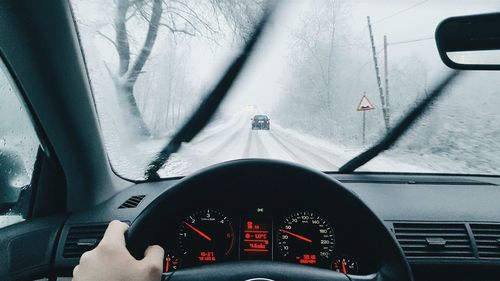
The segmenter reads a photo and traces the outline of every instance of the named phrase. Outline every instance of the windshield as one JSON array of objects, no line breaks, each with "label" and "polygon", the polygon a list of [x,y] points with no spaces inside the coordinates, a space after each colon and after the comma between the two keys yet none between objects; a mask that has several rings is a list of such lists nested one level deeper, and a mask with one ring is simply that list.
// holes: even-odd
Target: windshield
[{"label": "windshield", "polygon": [[[284,1],[274,15],[249,62],[211,121],[191,142],[183,144],[177,153],[173,154],[158,172],[161,177],[182,176],[216,163],[240,158],[266,158],[293,161],[324,171],[337,171],[340,166],[375,143],[402,117],[432,90],[433,85],[449,71],[440,60],[434,40],[435,28],[444,19],[453,16],[499,11],[500,4],[488,0],[366,1],[319,0],[301,1]],[[113,169],[124,178],[142,180],[148,165],[196,109],[243,47],[266,6],[263,0],[174,0],[71,0],[106,146]],[[473,174],[500,174],[500,133],[498,107],[500,103],[500,73],[475,71],[461,76],[404,137],[392,148],[358,169],[358,171],[389,172],[419,172]]]}]

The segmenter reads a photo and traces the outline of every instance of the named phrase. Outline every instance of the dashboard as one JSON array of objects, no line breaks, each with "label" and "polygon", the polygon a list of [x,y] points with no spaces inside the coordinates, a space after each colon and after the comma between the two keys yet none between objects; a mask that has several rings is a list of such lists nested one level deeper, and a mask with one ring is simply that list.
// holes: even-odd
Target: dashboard
[{"label": "dashboard", "polygon": [[169,227],[165,227],[164,239],[162,245],[166,251],[164,266],[164,272],[170,272],[182,268],[212,264],[231,261],[252,260],[279,261],[329,269],[348,274],[366,274],[376,270],[376,264],[362,249],[366,247],[357,233],[353,233],[344,220],[338,218],[341,214],[337,215],[316,210],[292,207],[281,210],[268,206],[259,205],[238,210],[214,207],[197,209],[186,213],[182,216],[169,219]]},{"label": "dashboard", "polygon": [[[108,222],[113,219],[123,220],[134,226],[144,212],[163,196],[161,211],[146,229],[152,236],[147,239],[160,245],[166,250],[164,271],[214,267],[228,263],[250,260],[279,262],[362,275],[367,275],[380,270],[382,251],[379,237],[367,230],[369,226],[352,206],[341,198],[330,195],[328,189],[314,185],[300,174],[295,178],[285,175],[261,179],[252,174],[243,176],[244,181],[234,181],[226,174],[209,181],[191,182],[188,188],[175,189],[184,179],[174,179],[150,183],[136,184],[90,210],[72,214],[67,218],[61,231],[54,259],[55,267],[60,274],[70,276],[81,254],[90,248],[78,245],[78,241],[92,239],[99,240]],[[484,238],[475,235],[476,224],[500,226],[499,178],[416,175],[332,175],[369,206],[398,240],[403,248],[417,280],[477,280],[478,273],[485,280],[500,280],[500,250],[497,258],[482,255]],[[414,247],[423,247],[429,235],[449,236],[450,231],[471,245],[463,257],[461,244],[447,238],[445,248],[431,247],[414,252]],[[416,245],[405,245],[407,240],[415,241]],[[457,227],[464,228],[463,232],[458,232]]]},{"label": "dashboard", "polygon": [[[55,233],[44,230],[36,231],[38,237],[54,239],[54,252],[45,251],[53,257],[53,273],[58,276],[70,276],[84,253],[95,248],[99,244],[110,221],[120,220],[131,224],[125,235],[128,252],[138,260],[142,259],[148,246],[159,245],[165,250],[162,278],[174,281],[197,280],[249,280],[256,277],[274,280],[365,280],[382,277],[386,280],[411,281],[410,267],[392,234],[381,219],[352,191],[336,180],[326,174],[287,162],[259,159],[223,163],[182,179],[135,184],[104,202],[90,209],[60,217],[61,228]],[[31,249],[28,239],[21,237],[9,242],[8,254],[17,253]]]},{"label": "dashboard", "polygon": [[246,160],[224,163],[183,179],[169,189],[160,194],[133,222],[127,236],[130,251],[137,258],[141,258],[148,245],[158,244],[166,250],[164,271],[169,272],[187,269],[198,270],[202,267],[214,266],[225,263],[259,262],[278,269],[279,265],[297,267],[316,272],[325,271],[325,274],[336,274],[367,275],[376,273],[389,267],[404,266],[401,262],[401,253],[395,247],[396,243],[384,225],[362,201],[339,183],[322,173],[284,162],[265,160]]}]

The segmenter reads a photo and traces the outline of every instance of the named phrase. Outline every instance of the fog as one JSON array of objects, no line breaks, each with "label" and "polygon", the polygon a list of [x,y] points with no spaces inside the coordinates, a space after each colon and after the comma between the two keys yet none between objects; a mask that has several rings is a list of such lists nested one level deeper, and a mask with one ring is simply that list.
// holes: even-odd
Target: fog
[{"label": "fog", "polygon": [[[415,1],[382,0],[376,1],[296,0],[283,2],[274,16],[256,50],[208,129],[222,128],[243,114],[246,121],[253,114],[267,114],[282,132],[301,139],[300,147],[323,145],[331,148],[336,160],[329,169],[334,170],[344,161],[379,140],[386,132],[380,94],[378,89],[367,20],[370,16],[382,84],[385,91],[383,37],[387,35],[389,110],[391,126],[415,105],[449,71],[440,60],[433,36],[439,22],[451,16],[498,11],[500,4],[494,1],[441,0]],[[161,26],[149,56],[132,87],[132,95],[137,103],[138,113],[129,112],[115,78],[122,58],[116,43],[116,1],[92,1],[74,0],[73,5],[106,143],[114,168],[127,177],[140,178],[145,167],[158,150],[183,123],[221,76],[233,58],[238,54],[259,16],[263,5],[261,1],[223,1],[216,13],[208,12],[212,1],[187,2],[197,15],[191,18],[165,18],[170,30]],[[409,172],[414,171],[464,173],[499,173],[500,156],[494,154],[500,147],[497,141],[500,132],[496,125],[500,119],[495,107],[500,101],[500,74],[493,72],[474,72],[465,74],[396,146],[384,155],[385,162],[369,168],[375,171],[394,171],[398,166]],[[145,1],[141,11],[146,11],[144,18],[136,18],[130,7],[126,14],[131,18],[126,23],[132,63],[139,56],[146,40],[148,17],[154,8],[153,1]],[[366,141],[362,141],[362,114],[355,109],[364,93],[376,108],[366,113]],[[199,161],[192,155],[209,153],[210,152],[180,153],[176,163]],[[190,169],[175,170],[177,166],[198,166],[185,163],[168,167],[169,175],[186,174]],[[234,151],[218,152],[229,156],[206,162],[206,165],[238,157]],[[249,128],[243,127],[220,130],[220,141],[233,129],[238,132]],[[261,157],[275,158],[277,146],[272,146],[266,155],[256,152]],[[131,130],[138,127],[147,128],[147,137],[139,136],[144,133]],[[304,156],[293,160],[304,163],[315,162]],[[166,3],[162,14],[171,15]],[[184,31],[173,33],[172,26]],[[218,146],[215,140],[207,148]],[[136,124],[138,114],[143,122]],[[240,157],[255,157],[243,153]],[[394,165],[383,165],[396,160]]]}]

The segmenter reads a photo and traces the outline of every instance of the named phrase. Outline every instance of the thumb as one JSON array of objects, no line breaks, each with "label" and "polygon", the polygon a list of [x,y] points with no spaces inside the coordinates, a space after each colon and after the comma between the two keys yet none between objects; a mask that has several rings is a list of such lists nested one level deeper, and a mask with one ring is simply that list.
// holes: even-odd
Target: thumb
[{"label": "thumb", "polygon": [[151,266],[153,266],[161,269],[163,268],[163,264],[164,252],[163,248],[157,245],[153,245],[155,246],[150,246],[145,250],[144,257],[141,261]]}]

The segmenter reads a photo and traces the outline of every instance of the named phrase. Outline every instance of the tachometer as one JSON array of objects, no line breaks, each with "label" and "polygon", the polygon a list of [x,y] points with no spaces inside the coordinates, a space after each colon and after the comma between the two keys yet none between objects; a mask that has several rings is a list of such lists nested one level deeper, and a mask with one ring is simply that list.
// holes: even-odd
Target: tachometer
[{"label": "tachometer", "polygon": [[327,267],[334,248],[335,242],[334,232],[329,222],[320,216],[312,212],[305,211],[295,213],[287,217],[280,226],[277,231],[277,243],[282,259],[286,261],[309,265],[315,265]]},{"label": "tachometer", "polygon": [[231,254],[234,243],[234,233],[233,228],[229,220],[225,215],[218,211],[210,209],[206,209],[195,213],[185,219],[181,223],[179,233],[179,245],[183,258],[183,262],[189,264],[208,264],[224,260]]}]

